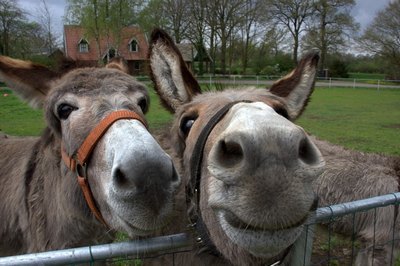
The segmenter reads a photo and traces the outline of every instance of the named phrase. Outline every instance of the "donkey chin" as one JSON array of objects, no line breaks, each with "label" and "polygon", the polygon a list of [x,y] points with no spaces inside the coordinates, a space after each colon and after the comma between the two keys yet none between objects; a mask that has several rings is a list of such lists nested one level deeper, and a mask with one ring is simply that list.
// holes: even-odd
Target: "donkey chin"
[{"label": "donkey chin", "polygon": [[165,197],[165,199],[162,203],[157,201],[158,206],[154,207],[155,203],[149,204],[148,199],[141,200],[143,201],[137,199],[128,204],[122,201],[113,201],[111,205],[112,209],[110,212],[110,218],[116,229],[126,232],[130,237],[145,236],[152,235],[165,226],[171,221],[172,217],[174,203],[172,195],[169,197]]},{"label": "donkey chin", "polygon": [[303,226],[296,226],[279,230],[266,230],[262,228],[258,228],[239,220],[232,212],[224,210],[217,210],[216,213],[217,219],[221,227],[225,233],[233,243],[243,248],[256,257],[268,259],[277,256],[292,245],[299,237],[303,229]]}]

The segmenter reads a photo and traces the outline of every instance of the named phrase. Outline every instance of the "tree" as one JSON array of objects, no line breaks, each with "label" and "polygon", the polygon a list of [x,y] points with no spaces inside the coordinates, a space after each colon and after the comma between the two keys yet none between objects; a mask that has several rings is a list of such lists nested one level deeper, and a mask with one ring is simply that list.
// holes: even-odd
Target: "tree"
[{"label": "tree", "polygon": [[[153,28],[158,27],[162,28],[171,34],[174,39],[176,43],[179,43],[188,36],[187,33],[189,25],[190,8],[192,0],[150,0],[145,7],[140,13],[139,17],[139,23],[145,31],[150,32]],[[190,21],[195,23],[198,21]]]},{"label": "tree", "polygon": [[215,32],[218,36],[220,41],[220,52],[221,56],[220,60],[222,73],[226,73],[227,52],[228,44],[231,39],[232,35],[245,16],[246,12],[246,2],[242,0],[217,0],[213,1],[207,1],[207,7],[208,19],[207,24],[214,28]]},{"label": "tree", "polygon": [[355,5],[355,0],[320,0],[314,3],[315,12],[312,18],[308,32],[304,39],[304,49],[319,48],[321,54],[319,66],[320,70],[326,69],[326,57],[328,53],[337,52],[340,48],[344,48],[348,46],[345,39],[350,37],[352,35],[359,29],[359,25],[355,23],[353,18],[350,13],[350,9]]},{"label": "tree", "polygon": [[244,9],[245,9],[244,16],[242,23],[239,25],[241,38],[241,48],[242,52],[241,56],[242,66],[242,73],[246,73],[246,70],[248,66],[248,61],[250,54],[251,47],[254,47],[255,43],[255,39],[259,36],[260,29],[259,24],[261,20],[263,13],[261,7],[263,0],[245,0],[245,4]]},{"label": "tree", "polygon": [[208,0],[190,0],[189,3],[190,6],[189,9],[190,10],[188,19],[192,23],[188,23],[188,38],[194,45],[197,51],[197,58],[199,62],[199,75],[202,75],[204,71],[204,66],[203,62],[207,57],[207,51],[205,47],[206,36],[207,26],[205,18],[207,15],[206,4]]},{"label": "tree", "polygon": [[367,27],[360,40],[361,47],[374,54],[379,55],[385,59],[387,63],[387,73],[391,79],[400,79],[400,4],[400,0],[391,1],[386,8],[378,13],[371,24]]},{"label": "tree", "polygon": [[172,32],[176,43],[180,43],[187,35],[187,32],[189,23],[188,19],[189,15],[189,10],[188,8],[189,4],[189,0],[164,0],[163,3],[164,14],[168,17],[168,21],[170,21],[170,25],[166,28]]},{"label": "tree", "polygon": [[43,47],[45,47],[46,41],[45,34],[41,26],[36,22],[31,22],[20,20],[22,21],[15,21],[15,23],[12,31],[12,35],[10,39],[10,46],[9,55],[13,57],[25,59],[30,58],[34,55],[40,55],[43,51]]},{"label": "tree", "polygon": [[15,1],[11,0],[0,0],[0,28],[1,32],[0,34],[1,40],[0,49],[2,54],[6,55],[10,55],[10,41],[12,37],[11,33],[15,30],[15,26],[20,22],[25,21],[24,11],[17,6]]},{"label": "tree", "polygon": [[39,23],[43,30],[45,42],[45,47],[46,47],[49,54],[51,54],[54,50],[56,46],[56,40],[55,35],[53,32],[53,21],[51,15],[51,11],[48,6],[45,0],[41,0],[39,7],[37,9],[37,17],[38,23]]},{"label": "tree", "polygon": [[168,24],[167,18],[164,14],[163,5],[163,0],[150,0],[144,8],[139,12],[138,19],[138,23],[144,31],[145,32],[151,32],[153,28],[157,27],[160,28],[166,29]]},{"label": "tree", "polygon": [[[100,62],[102,58],[100,43],[100,40],[106,38],[109,50],[112,45],[116,47],[112,47],[118,51],[119,41],[122,37],[120,34],[122,28],[135,22],[137,8],[139,1],[121,0],[68,0],[68,4],[67,9],[69,14],[66,18],[66,22],[81,25],[85,30],[87,37],[91,37],[95,40],[98,52],[98,58]],[[111,45],[110,41],[111,39],[115,41]],[[109,59],[109,55],[107,52],[107,59]]]},{"label": "tree", "polygon": [[299,46],[299,41],[301,33],[305,30],[305,23],[308,18],[314,14],[314,6],[313,4],[314,0],[268,0],[267,3],[268,3],[266,12],[270,14],[272,19],[276,21],[278,25],[285,27],[290,33],[292,37],[293,41],[293,59],[295,63],[297,63]]}]

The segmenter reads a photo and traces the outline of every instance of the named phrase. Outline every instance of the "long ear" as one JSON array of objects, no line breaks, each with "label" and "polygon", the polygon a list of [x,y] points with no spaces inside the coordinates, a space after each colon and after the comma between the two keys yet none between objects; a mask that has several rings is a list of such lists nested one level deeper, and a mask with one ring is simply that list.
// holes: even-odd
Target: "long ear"
[{"label": "long ear", "polygon": [[199,85],[184,61],[180,52],[172,40],[167,33],[160,29],[154,29],[151,35],[149,56],[150,66],[150,75],[152,80],[164,106],[171,112],[175,112],[178,107],[184,103],[190,101],[194,95],[201,93]]},{"label": "long ear", "polygon": [[270,92],[281,97],[286,98],[289,113],[289,117],[293,120],[299,117],[305,108],[309,100],[310,96],[314,89],[315,79],[319,57],[319,51],[313,50],[304,56],[301,60],[296,68],[290,73],[284,77],[274,83],[270,89]]},{"label": "long ear", "polygon": [[105,67],[108,68],[112,68],[117,69],[125,73],[129,74],[129,69],[127,61],[122,57],[115,57],[111,59]]},{"label": "long ear", "polygon": [[35,108],[42,107],[44,101],[47,94],[50,89],[50,81],[58,77],[58,74],[41,65],[35,64],[29,61],[14,59],[4,56],[0,56],[0,79],[4,81],[18,96]]}]

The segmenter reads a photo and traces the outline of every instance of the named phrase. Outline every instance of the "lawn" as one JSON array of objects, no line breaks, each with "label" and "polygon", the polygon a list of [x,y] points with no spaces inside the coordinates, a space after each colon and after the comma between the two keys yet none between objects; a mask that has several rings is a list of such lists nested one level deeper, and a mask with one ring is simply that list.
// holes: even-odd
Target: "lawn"
[{"label": "lawn", "polygon": [[[5,88],[0,88],[0,131],[7,134],[19,136],[23,136],[27,135],[34,136],[39,135],[45,126],[42,110],[32,109],[28,104],[21,102],[19,98],[10,90]],[[161,107],[159,100],[154,90],[150,89],[150,102],[151,106],[150,110],[146,115],[151,129],[156,129],[164,126],[169,121],[172,119],[172,115]]]},{"label": "lawn", "polygon": [[[317,88],[312,96],[311,101],[302,116],[297,122],[308,132],[321,138],[350,148],[368,152],[378,152],[400,156],[400,90],[388,89],[378,91],[374,89],[332,88]],[[0,87],[0,130],[10,135],[39,135],[44,126],[42,111],[31,109],[28,105],[24,104],[9,90]],[[150,111],[146,116],[152,129],[158,129],[172,119],[172,115],[162,108],[154,91],[150,88],[151,102]]]},{"label": "lawn", "polygon": [[384,80],[385,78],[385,74],[369,73],[349,73],[349,78],[356,79],[375,79]]},{"label": "lawn", "polygon": [[312,97],[308,107],[298,122],[308,132],[321,138],[343,146],[367,152],[381,152],[387,154],[400,155],[400,90],[386,90],[341,88],[317,88]]}]

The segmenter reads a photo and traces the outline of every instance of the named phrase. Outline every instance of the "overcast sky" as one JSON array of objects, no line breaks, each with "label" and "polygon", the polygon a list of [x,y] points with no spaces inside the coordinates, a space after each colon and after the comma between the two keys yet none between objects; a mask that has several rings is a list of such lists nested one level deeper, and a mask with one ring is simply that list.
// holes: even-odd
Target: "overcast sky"
[{"label": "overcast sky", "polygon": [[[356,0],[356,6],[353,8],[352,13],[355,19],[361,26],[362,31],[372,21],[378,11],[384,8],[392,0]],[[54,26],[57,30],[59,34],[62,34],[62,26],[63,24],[62,19],[64,15],[64,11],[66,4],[66,0],[45,0],[50,10],[53,15],[52,18],[54,21]],[[42,0],[19,0],[21,7],[24,8],[27,12],[32,14],[37,13],[36,11]]]}]

